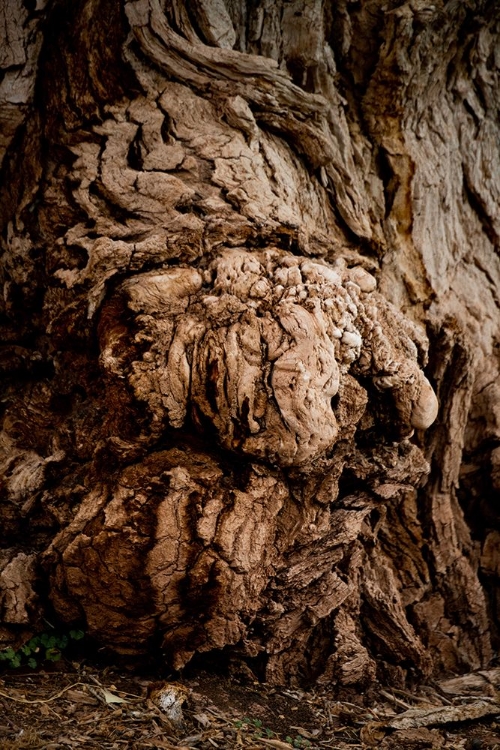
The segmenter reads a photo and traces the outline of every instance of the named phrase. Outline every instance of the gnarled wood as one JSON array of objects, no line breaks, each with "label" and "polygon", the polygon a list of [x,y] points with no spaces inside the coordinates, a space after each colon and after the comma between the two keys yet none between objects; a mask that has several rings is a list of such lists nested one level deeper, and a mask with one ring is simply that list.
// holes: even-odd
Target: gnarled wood
[{"label": "gnarled wood", "polygon": [[5,27],[4,66],[12,95],[0,121],[2,136],[2,367],[5,377],[2,453],[0,600],[2,643],[19,643],[49,610],[66,623],[81,623],[100,642],[125,655],[160,647],[169,665],[179,669],[197,653],[229,648],[248,659],[271,682],[315,680],[360,688],[375,679],[401,684],[410,676],[486,666],[498,635],[492,621],[498,608],[498,513],[493,500],[498,483],[498,315],[499,299],[498,11],[490,3],[321,2],[232,3],[221,0],[84,0],[71,7],[55,1],[30,10],[13,4]]}]

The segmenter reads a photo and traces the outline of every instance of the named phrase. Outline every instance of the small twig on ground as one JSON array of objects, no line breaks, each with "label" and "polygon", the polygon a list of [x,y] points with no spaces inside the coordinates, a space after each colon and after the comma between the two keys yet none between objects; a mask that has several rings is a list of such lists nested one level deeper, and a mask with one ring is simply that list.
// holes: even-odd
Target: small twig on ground
[{"label": "small twig on ground", "polygon": [[380,689],[380,694],[387,699],[396,705],[405,709],[409,709],[413,708],[413,706],[402,700],[398,698],[384,689]]}]

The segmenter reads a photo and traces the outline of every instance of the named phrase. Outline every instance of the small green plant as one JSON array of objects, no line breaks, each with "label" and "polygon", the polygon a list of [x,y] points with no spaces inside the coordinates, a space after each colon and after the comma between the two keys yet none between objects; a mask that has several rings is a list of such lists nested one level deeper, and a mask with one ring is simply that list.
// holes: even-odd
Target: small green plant
[{"label": "small green plant", "polygon": [[34,636],[16,651],[12,648],[8,648],[0,652],[0,663],[3,662],[7,667],[14,668],[25,666],[35,669],[44,661],[53,662],[59,661],[62,657],[64,652],[71,640],[76,641],[80,640],[85,636],[82,630],[70,630],[68,634],[49,633],[47,632]]},{"label": "small green plant", "polygon": [[294,738],[287,736],[284,741],[289,744],[294,748],[302,749],[306,749],[311,747],[311,742],[300,735],[298,735]]},{"label": "small green plant", "polygon": [[[267,727],[263,727],[263,722],[259,719],[255,719],[246,717],[233,723],[235,727],[244,731],[251,733],[252,739],[257,739],[264,738],[269,739],[276,738],[277,734]],[[297,737],[288,736],[284,739],[286,743],[299,750],[308,750],[311,746],[311,742],[307,739],[300,735],[295,736]]]},{"label": "small green plant", "polygon": [[259,719],[253,719],[245,717],[241,720],[235,721],[234,723],[236,727],[245,731],[250,731],[253,739],[259,739],[263,737],[270,739],[276,736],[276,733],[267,727],[263,727],[263,722]]}]

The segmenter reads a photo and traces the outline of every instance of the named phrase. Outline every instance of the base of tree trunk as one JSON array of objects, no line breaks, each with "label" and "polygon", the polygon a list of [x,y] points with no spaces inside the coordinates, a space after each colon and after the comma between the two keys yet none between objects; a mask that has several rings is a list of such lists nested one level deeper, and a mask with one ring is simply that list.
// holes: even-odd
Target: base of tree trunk
[{"label": "base of tree trunk", "polygon": [[13,3],[5,11],[0,97],[2,340],[0,363],[5,382],[0,440],[0,646],[18,646],[53,620],[65,628],[78,626],[112,652],[132,658],[152,652],[174,671],[209,655],[244,660],[260,678],[276,684],[336,683],[340,689],[364,689],[375,681],[398,686],[441,673],[486,667],[499,640],[500,517],[495,502],[500,483],[499,358],[500,222],[498,9],[488,2],[420,4],[283,1],[255,6],[220,0],[82,0],[73,7],[51,0],[42,8]]}]

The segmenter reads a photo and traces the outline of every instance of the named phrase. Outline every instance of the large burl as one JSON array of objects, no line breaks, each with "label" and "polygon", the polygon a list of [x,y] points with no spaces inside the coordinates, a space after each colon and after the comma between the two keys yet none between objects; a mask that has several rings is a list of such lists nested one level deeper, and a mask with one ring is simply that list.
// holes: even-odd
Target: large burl
[{"label": "large burl", "polygon": [[361,267],[348,268],[343,258],[333,265],[271,249],[256,253],[230,248],[203,270],[177,267],[166,271],[140,274],[125,282],[118,293],[134,316],[136,358],[130,363],[130,341],[115,332],[123,327],[119,318],[113,326],[106,317],[102,346],[102,363],[112,376],[127,380],[137,400],[147,403],[155,430],[183,426],[189,418],[202,430],[212,425],[223,448],[253,456],[279,466],[302,466],[330,450],[340,436],[334,403],[344,378],[349,372],[380,389],[389,391],[402,427],[425,429],[437,418],[437,399],[417,360],[423,336],[376,292],[376,279]]},{"label": "large burl", "polygon": [[[52,574],[51,597],[58,614],[69,622],[84,618],[89,632],[117,651],[139,653],[159,641],[169,664],[180,668],[196,653],[234,645],[251,658],[265,652],[265,678],[282,683],[309,674],[340,674],[347,685],[371,680],[377,670],[359,625],[361,605],[373,607],[391,630],[391,650],[427,671],[431,661],[404,614],[408,601],[396,572],[380,548],[372,558],[384,503],[401,496],[409,507],[415,501],[415,488],[428,469],[419,448],[409,440],[415,429],[427,428],[437,416],[437,400],[421,369],[426,359],[426,338],[376,291],[376,279],[365,270],[338,258],[333,264],[271,248],[253,252],[233,247],[194,268],[182,265],[136,275],[119,284],[102,308],[100,327],[101,365],[107,376],[108,388],[139,422],[136,436],[113,434],[109,441],[121,458],[116,468],[83,499],[73,520],[58,534],[45,557]],[[359,475],[372,492],[339,493],[339,481],[351,455]],[[404,547],[419,559],[420,549],[396,517]],[[404,583],[419,599],[426,584],[423,564],[413,583]],[[313,633],[330,632],[331,644],[319,650],[314,647]],[[309,665],[309,642],[313,653],[324,653],[321,665]],[[128,421],[110,416],[113,432]],[[356,433],[363,434],[365,449],[356,449]],[[381,605],[389,598],[392,610],[383,615]]]}]

